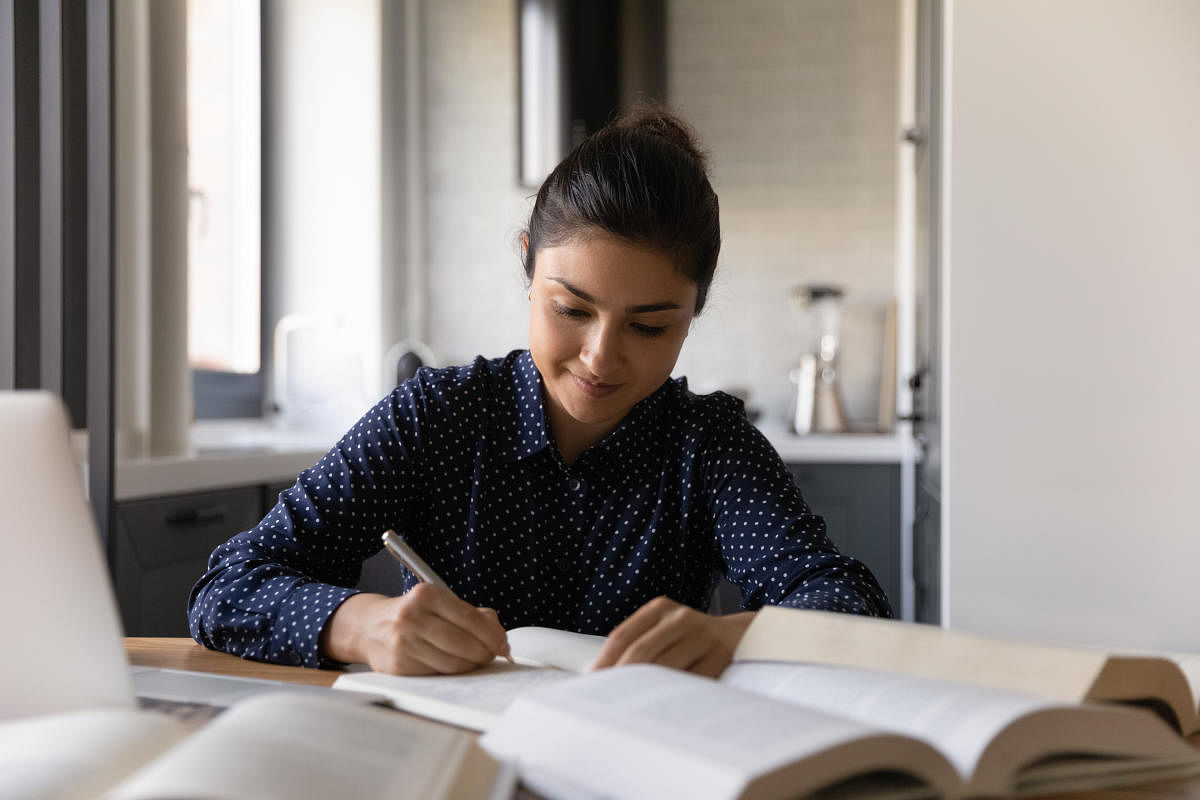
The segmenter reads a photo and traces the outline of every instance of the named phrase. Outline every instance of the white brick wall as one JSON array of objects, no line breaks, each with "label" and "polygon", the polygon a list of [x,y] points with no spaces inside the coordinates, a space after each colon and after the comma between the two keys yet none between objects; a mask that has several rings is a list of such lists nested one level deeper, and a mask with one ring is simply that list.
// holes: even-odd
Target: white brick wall
[{"label": "white brick wall", "polygon": [[[791,396],[787,373],[799,353],[798,323],[789,299],[791,286],[806,281],[837,281],[849,289],[843,366],[847,404],[852,419],[874,421],[883,308],[893,289],[897,6],[885,0],[807,0],[803,2],[703,0],[676,0],[668,8],[668,86],[672,102],[697,128],[711,156],[714,184],[721,198],[724,243],[717,281],[704,314],[698,319],[677,368],[700,391],[739,385],[751,391],[751,404],[782,418]],[[529,210],[531,192],[516,186],[516,3],[512,0],[425,3],[428,270],[431,299],[429,341],[445,361],[460,362],[480,353],[496,355],[527,344],[527,304],[514,240]]]},{"label": "white brick wall", "polygon": [[873,421],[877,410],[883,310],[894,286],[896,75],[898,10],[896,4],[879,0],[740,0],[679,0],[669,5],[668,91],[673,103],[697,128],[711,154],[714,185],[721,201],[724,240],[717,287],[708,310],[698,320],[678,366],[701,389],[737,383],[750,389],[752,404],[775,416],[786,414],[791,395],[787,374],[801,352],[800,325],[790,300],[791,286],[811,281],[836,282],[848,288],[842,366],[848,413],[852,419]]},{"label": "white brick wall", "polygon": [[428,193],[426,253],[428,257],[429,315],[429,342],[445,363],[462,363],[480,354],[494,357],[527,344],[528,309],[516,239],[531,206],[530,191],[517,185],[517,32],[514,0],[472,0],[468,2],[424,2],[426,186]]}]

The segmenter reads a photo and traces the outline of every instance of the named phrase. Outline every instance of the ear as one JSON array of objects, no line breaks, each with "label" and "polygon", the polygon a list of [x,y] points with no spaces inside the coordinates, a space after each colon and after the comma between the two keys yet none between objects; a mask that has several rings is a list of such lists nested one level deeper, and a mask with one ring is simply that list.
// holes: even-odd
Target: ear
[{"label": "ear", "polygon": [[523,255],[527,255],[529,247],[529,235],[527,231],[523,231],[520,236],[522,251]]}]

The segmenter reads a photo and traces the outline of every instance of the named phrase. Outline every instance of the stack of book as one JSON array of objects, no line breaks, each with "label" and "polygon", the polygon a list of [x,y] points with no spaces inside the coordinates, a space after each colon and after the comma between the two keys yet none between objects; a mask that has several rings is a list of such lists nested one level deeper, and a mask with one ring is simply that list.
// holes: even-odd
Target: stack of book
[{"label": "stack of book", "polygon": [[[506,798],[520,781],[544,797],[705,798],[1010,797],[1087,790],[1200,774],[1200,751],[1185,737],[1200,731],[1200,657],[1127,655],[981,638],[927,626],[769,607],[756,616],[730,665],[717,681],[646,664],[589,672],[603,639],[532,627],[509,632],[516,665],[500,660],[482,670],[458,676],[400,677],[361,671],[341,675],[329,696],[271,693],[242,701],[199,728],[150,711],[107,707],[31,715],[0,722],[0,797],[151,798],[197,796],[234,798]],[[412,715],[379,707],[379,697]]]}]

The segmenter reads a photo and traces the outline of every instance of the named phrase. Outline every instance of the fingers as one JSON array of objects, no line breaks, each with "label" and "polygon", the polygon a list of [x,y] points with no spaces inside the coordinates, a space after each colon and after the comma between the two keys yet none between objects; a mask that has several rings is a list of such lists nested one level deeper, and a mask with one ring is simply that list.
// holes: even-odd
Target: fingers
[{"label": "fingers", "polygon": [[710,617],[661,596],[646,604],[622,623],[610,634],[592,669],[635,663],[654,663],[685,670],[691,669],[718,643],[709,628]]},{"label": "fingers", "polygon": [[497,655],[506,656],[509,652],[506,634],[494,610],[471,606],[443,588],[421,583],[401,597],[392,599],[381,611],[374,627],[374,645],[369,663],[377,671],[401,674],[459,673],[490,663]]},{"label": "fingers", "polygon": [[636,653],[640,655],[647,649],[645,644],[640,643],[641,639],[660,622],[663,617],[676,605],[666,597],[659,597],[645,604],[612,631],[608,636],[592,668],[594,670],[616,665],[635,645],[640,645]]},{"label": "fingers", "polygon": [[[492,656],[505,655],[508,651],[507,635],[499,621],[498,614],[492,609],[472,606],[445,589],[427,584],[420,584],[407,594],[413,597],[412,601],[453,628],[463,631],[476,639]],[[438,628],[443,631],[448,629]]]},{"label": "fingers", "polygon": [[716,648],[709,651],[687,669],[690,672],[712,678],[717,678],[729,666],[731,659],[731,654],[723,648]]},{"label": "fingers", "polygon": [[752,613],[715,617],[694,610],[662,596],[647,603],[612,631],[592,669],[636,663],[652,663],[713,677],[718,676],[729,664],[738,641],[752,617]]}]

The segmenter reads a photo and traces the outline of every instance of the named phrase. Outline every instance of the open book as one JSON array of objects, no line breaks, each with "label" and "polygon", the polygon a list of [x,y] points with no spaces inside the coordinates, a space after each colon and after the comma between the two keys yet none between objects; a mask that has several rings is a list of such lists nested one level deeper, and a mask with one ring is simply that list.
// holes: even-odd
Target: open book
[{"label": "open book", "polygon": [[333,688],[372,693],[383,696],[396,708],[477,731],[487,730],[516,697],[530,690],[562,681],[587,670],[597,657],[605,641],[603,637],[538,627],[522,627],[508,631],[508,638],[515,665],[499,658],[482,669],[459,675],[407,677],[366,671],[352,672],[339,676]]},{"label": "open book", "polygon": [[356,701],[352,696],[276,693],[261,695],[242,701],[199,729],[165,714],[126,708],[96,708],[0,722],[0,795],[15,797],[108,798],[115,800],[149,800],[167,797],[219,797],[234,800],[266,800],[304,797],[405,798],[471,798],[506,797],[513,787],[514,777],[480,749],[471,734]]},{"label": "open book", "polygon": [[524,782],[555,796],[684,797],[716,800],[807,796],[846,797],[964,797],[1030,795],[1133,783],[1200,772],[1200,755],[1155,715],[1141,709],[1102,704],[1060,705],[1031,696],[903,676],[823,666],[746,663],[731,666],[718,682],[661,667],[640,665],[601,670],[521,695],[479,741],[496,756],[518,762]]},{"label": "open book", "polygon": [[950,680],[1038,695],[1066,703],[1093,701],[1117,701],[1149,706],[1167,718],[1186,736],[1200,731],[1200,655],[1111,653],[1095,650],[989,638],[926,625],[889,621],[827,612],[768,607],[759,612],[736,649],[734,661],[771,661],[804,662],[865,668],[936,679]]},{"label": "open book", "polygon": [[[340,676],[334,687],[369,691],[386,696],[400,708],[488,733],[482,742],[501,757],[519,760],[525,779],[550,781],[549,795],[559,795],[558,782],[575,780],[602,794],[655,796],[661,779],[674,786],[681,773],[700,775],[705,797],[775,797],[805,793],[848,780],[838,791],[953,796],[1032,794],[1137,782],[1200,771],[1200,755],[1157,716],[1141,708],[1095,703],[905,674],[816,664],[753,662],[740,647],[738,659],[716,682],[672,671],[620,668],[579,676],[594,662],[604,638],[539,628],[520,628],[508,632],[517,666],[499,660],[479,671],[456,676],[400,677],[364,672]],[[800,634],[776,629],[773,614],[759,614],[771,627],[756,634],[763,648]],[[820,617],[838,625],[854,625],[859,618],[831,614]]]}]

